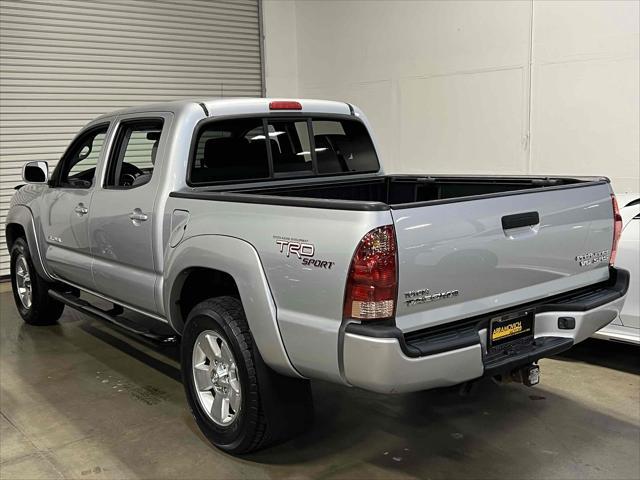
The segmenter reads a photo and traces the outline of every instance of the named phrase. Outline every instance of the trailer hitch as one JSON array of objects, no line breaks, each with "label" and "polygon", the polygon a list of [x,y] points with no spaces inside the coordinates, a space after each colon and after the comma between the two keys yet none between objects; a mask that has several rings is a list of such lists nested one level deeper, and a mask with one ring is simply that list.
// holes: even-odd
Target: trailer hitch
[{"label": "trailer hitch", "polygon": [[540,380],[540,369],[539,365],[532,363],[515,369],[508,373],[497,375],[492,378],[498,383],[520,383],[530,387],[538,384]]}]

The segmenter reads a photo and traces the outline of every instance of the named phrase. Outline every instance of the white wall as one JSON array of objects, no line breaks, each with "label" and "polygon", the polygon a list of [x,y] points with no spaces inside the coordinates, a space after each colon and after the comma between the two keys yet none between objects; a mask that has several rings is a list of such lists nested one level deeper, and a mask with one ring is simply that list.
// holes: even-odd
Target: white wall
[{"label": "white wall", "polygon": [[639,41],[640,3],[636,1],[570,1],[534,2],[534,44],[532,130],[532,171],[536,173],[562,174],[566,173],[592,175],[604,174],[611,178],[616,191],[639,191],[640,150],[639,73]]},{"label": "white wall", "polygon": [[265,0],[264,5],[267,95],[272,96],[294,96],[336,99],[355,103],[366,112],[373,124],[388,172],[609,175],[618,191],[640,190],[638,65],[639,19],[638,1],[469,1],[365,1]]},{"label": "white wall", "polygon": [[294,0],[270,0],[263,2],[263,25],[265,32],[264,52],[265,78],[268,96],[274,96],[297,97],[298,85],[298,49],[296,11]]}]

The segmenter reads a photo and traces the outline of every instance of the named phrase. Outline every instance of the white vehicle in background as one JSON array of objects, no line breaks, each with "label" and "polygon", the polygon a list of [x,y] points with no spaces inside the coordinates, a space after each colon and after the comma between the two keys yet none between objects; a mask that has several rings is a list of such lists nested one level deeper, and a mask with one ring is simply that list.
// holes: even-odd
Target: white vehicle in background
[{"label": "white vehicle in background", "polygon": [[621,194],[616,197],[619,204],[623,228],[617,251],[616,266],[630,271],[630,282],[626,302],[620,314],[608,325],[597,332],[593,336],[600,339],[632,343],[640,345],[640,194]]}]

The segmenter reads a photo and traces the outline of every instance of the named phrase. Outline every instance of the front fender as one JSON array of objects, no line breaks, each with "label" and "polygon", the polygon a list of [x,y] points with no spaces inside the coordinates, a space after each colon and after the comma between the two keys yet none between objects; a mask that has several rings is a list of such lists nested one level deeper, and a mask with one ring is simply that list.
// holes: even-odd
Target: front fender
[{"label": "front fender", "polygon": [[278,328],[276,307],[258,254],[252,245],[245,241],[234,237],[219,235],[201,235],[187,238],[169,252],[166,260],[163,290],[164,307],[171,325],[176,331],[181,332],[183,327],[177,319],[181,318],[177,301],[188,270],[192,268],[210,268],[228,273],[236,282],[249,326],[258,349],[263,359],[271,368],[283,374],[302,378],[290,362]]},{"label": "front fender", "polygon": [[54,278],[49,275],[43,260],[43,252],[37,236],[34,217],[30,208],[24,205],[17,204],[11,207],[7,215],[5,222],[7,226],[11,224],[19,224],[24,230],[32,261],[37,272],[41,277],[53,283]]}]

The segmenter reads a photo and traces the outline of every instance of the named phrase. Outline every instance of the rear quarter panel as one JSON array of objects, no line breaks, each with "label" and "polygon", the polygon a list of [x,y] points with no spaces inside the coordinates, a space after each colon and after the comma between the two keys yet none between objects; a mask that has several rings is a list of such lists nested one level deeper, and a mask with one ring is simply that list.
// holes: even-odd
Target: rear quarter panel
[{"label": "rear quarter panel", "polygon": [[[342,317],[345,283],[352,256],[359,241],[369,230],[392,222],[389,211],[354,211],[272,205],[171,198],[167,205],[167,216],[175,209],[189,210],[189,218],[182,243],[198,235],[223,235],[243,240],[255,248],[261,263],[255,268],[263,268],[277,312],[277,322],[286,351],[292,363],[302,375],[341,382],[338,358],[338,342]],[[308,245],[300,256],[288,249],[288,241]],[[169,232],[165,231],[166,258],[171,259]],[[251,295],[251,291],[240,291],[243,302]],[[318,266],[304,263],[305,258],[313,259]],[[265,321],[265,319],[253,318],[248,323]],[[164,278],[175,276],[172,271]],[[312,251],[314,256],[304,256]]]}]

